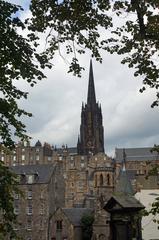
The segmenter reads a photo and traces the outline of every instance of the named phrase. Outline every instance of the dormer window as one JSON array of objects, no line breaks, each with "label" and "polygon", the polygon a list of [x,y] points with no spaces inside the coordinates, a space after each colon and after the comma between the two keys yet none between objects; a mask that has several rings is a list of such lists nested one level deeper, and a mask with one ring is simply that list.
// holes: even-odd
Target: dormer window
[{"label": "dormer window", "polygon": [[20,180],[20,181],[24,182],[22,183],[26,182],[26,173],[24,172],[19,176]]},{"label": "dormer window", "polygon": [[34,175],[27,175],[27,182],[28,184],[32,184],[34,180]]}]

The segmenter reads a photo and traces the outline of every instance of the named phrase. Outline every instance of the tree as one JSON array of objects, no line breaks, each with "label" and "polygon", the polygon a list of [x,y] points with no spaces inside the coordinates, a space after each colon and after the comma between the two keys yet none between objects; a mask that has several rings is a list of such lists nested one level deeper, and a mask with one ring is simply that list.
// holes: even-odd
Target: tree
[{"label": "tree", "polygon": [[27,98],[28,93],[18,89],[16,85],[17,81],[24,80],[28,82],[32,87],[36,83],[37,79],[40,80],[45,77],[43,73],[39,70],[39,65],[42,67],[46,61],[46,57],[35,52],[35,46],[31,46],[32,38],[28,39],[23,37],[18,31],[25,29],[25,24],[15,15],[17,11],[22,10],[20,6],[13,5],[4,1],[0,1],[0,40],[1,44],[0,55],[0,93],[1,91],[0,100],[0,131],[1,143],[5,146],[10,148],[14,148],[14,140],[12,137],[13,134],[23,140],[27,138],[25,127],[20,119],[23,115],[27,116],[31,116],[31,113],[28,113],[24,110],[19,108],[18,104],[18,100],[22,98]]},{"label": "tree", "polygon": [[[158,65],[159,45],[159,16],[157,12],[159,5],[157,0],[149,0],[151,1],[143,0],[133,0],[129,1],[117,1],[113,4],[113,8],[116,13],[119,17],[129,13],[136,15],[131,18],[126,20],[123,26],[117,28],[111,32],[115,34],[115,38],[114,36],[103,43],[106,44],[105,49],[112,53],[116,52],[118,54],[126,54],[122,61],[123,64],[127,63],[129,67],[135,69],[134,76],[142,76],[144,85],[140,92],[143,92],[147,86],[158,89],[159,85],[159,69]],[[156,96],[156,100],[152,103],[152,107],[158,106],[159,102],[159,93],[157,92]]]},{"label": "tree", "polygon": [[[73,56],[69,71],[74,71],[78,76],[83,68],[78,63],[78,54],[84,54],[86,48],[92,51],[92,57],[95,57],[97,61],[102,61],[100,50],[103,49],[111,53],[116,53],[120,55],[124,55],[122,62],[123,64],[127,63],[130,68],[135,68],[134,77],[142,76],[144,85],[140,91],[143,92],[147,86],[158,89],[159,85],[159,68],[158,64],[159,46],[159,14],[158,16],[159,7],[158,0],[127,0],[123,1],[101,0],[86,0],[77,1],[79,0],[50,1],[52,0],[44,1],[32,0],[30,8],[33,15],[30,22],[30,29],[41,32],[45,32],[49,27],[50,31],[47,38],[48,47],[46,51],[50,58],[52,58],[56,50],[60,49],[61,45],[66,44],[66,53],[68,54],[73,53]],[[152,103],[152,107],[159,105],[159,94],[157,91],[156,96],[156,100]],[[109,36],[111,32],[111,37],[107,38],[107,32],[105,32],[104,38],[101,40],[102,31],[108,29],[109,29]]]},{"label": "tree", "polygon": [[93,225],[92,227],[94,220],[94,219],[93,215],[87,215],[89,214],[85,215],[84,215],[81,220],[82,228],[82,239],[85,240],[91,240],[93,232]]},{"label": "tree", "polygon": [[0,239],[5,239],[6,236],[11,238],[15,238],[16,236],[16,234],[13,227],[14,224],[17,224],[16,220],[16,216],[14,213],[14,208],[13,204],[14,200],[14,194],[21,194],[21,193],[18,188],[17,185],[18,182],[16,177],[0,160]]},{"label": "tree", "polygon": [[[16,82],[22,80],[22,79],[26,81],[33,87],[37,80],[44,78],[44,74],[39,70],[39,66],[43,67],[43,62],[47,63],[45,56],[36,53],[34,44],[31,48],[32,38],[24,38],[18,31],[26,29],[24,24],[15,14],[22,8],[4,1],[0,1],[0,41],[1,45],[0,52],[0,139],[1,143],[0,147],[0,151],[5,150],[5,147],[13,149],[14,145],[14,140],[12,136],[13,134],[23,140],[27,138],[25,127],[23,123],[21,122],[20,117],[25,116],[31,116],[31,114],[22,109],[19,108],[18,103],[19,99],[27,97],[27,93],[21,90],[16,87]],[[16,217],[14,213],[13,198],[14,193],[20,193],[16,186],[17,184],[16,176],[0,161],[0,239],[5,239],[5,235],[11,238],[15,238],[16,235],[13,226],[16,221]]]}]

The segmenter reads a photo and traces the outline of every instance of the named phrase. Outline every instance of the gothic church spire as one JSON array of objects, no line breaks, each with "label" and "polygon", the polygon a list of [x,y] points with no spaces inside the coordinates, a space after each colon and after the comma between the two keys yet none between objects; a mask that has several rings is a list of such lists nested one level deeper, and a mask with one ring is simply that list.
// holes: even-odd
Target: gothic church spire
[{"label": "gothic church spire", "polygon": [[90,60],[90,67],[89,76],[88,91],[87,100],[87,104],[90,106],[92,106],[96,104],[96,98],[95,93],[94,78],[93,71],[92,60]]},{"label": "gothic church spire", "polygon": [[102,116],[101,107],[96,101],[93,71],[92,61],[90,61],[89,80],[88,87],[87,104],[82,104],[81,119],[80,133],[80,137],[78,138],[77,149],[78,154],[86,155],[90,153],[95,154],[100,152],[104,152],[104,131],[102,123]]}]

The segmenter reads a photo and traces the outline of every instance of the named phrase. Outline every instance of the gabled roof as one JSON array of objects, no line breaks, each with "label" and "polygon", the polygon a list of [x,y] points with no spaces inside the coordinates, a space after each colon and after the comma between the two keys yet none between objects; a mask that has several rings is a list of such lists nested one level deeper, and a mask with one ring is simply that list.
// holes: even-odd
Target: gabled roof
[{"label": "gabled roof", "polygon": [[41,183],[48,183],[52,175],[54,170],[55,170],[55,165],[48,165],[44,164],[46,165],[23,165],[13,166],[10,168],[15,174],[20,175],[37,175],[36,182],[36,184]]},{"label": "gabled roof", "polygon": [[[151,152],[152,147],[147,147],[143,148],[125,148],[126,160],[127,161],[144,161],[159,160],[159,154],[156,152]],[[122,162],[123,160],[123,148],[116,148],[115,154],[116,156],[115,155],[115,160],[118,162]]]},{"label": "gabled roof", "polygon": [[108,201],[104,207],[104,209],[108,211],[108,212],[112,212],[118,210],[132,210],[130,211],[136,210],[140,210],[145,208],[144,205],[141,204],[135,197],[131,196],[117,195],[115,195],[111,197],[109,201]]},{"label": "gabled roof", "polygon": [[75,226],[80,226],[81,224],[81,220],[84,215],[91,215],[93,213],[93,209],[87,208],[62,208],[62,210],[71,223]]}]

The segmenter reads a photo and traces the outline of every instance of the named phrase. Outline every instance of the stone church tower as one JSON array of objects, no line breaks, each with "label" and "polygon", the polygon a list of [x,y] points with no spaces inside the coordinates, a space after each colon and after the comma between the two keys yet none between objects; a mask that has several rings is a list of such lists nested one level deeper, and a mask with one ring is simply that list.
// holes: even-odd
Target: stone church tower
[{"label": "stone church tower", "polygon": [[102,123],[102,115],[101,106],[96,100],[93,71],[92,62],[91,60],[90,65],[89,80],[88,89],[87,102],[86,104],[82,104],[81,118],[80,135],[78,138],[77,149],[78,154],[82,155],[86,155],[90,153],[95,154],[100,152],[104,152],[104,129]]}]

